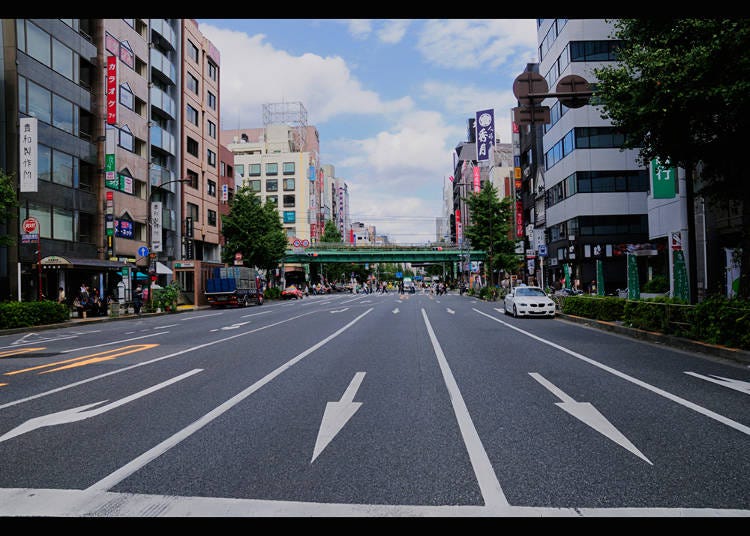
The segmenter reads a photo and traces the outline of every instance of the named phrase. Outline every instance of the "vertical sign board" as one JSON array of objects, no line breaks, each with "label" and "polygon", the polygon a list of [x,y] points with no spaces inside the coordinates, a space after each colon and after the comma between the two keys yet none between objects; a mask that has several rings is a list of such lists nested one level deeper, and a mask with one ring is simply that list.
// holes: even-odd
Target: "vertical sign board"
[{"label": "vertical sign board", "polygon": [[107,254],[110,260],[115,260],[114,253],[114,208],[113,191],[106,191],[106,209],[105,214],[107,249]]},{"label": "vertical sign board", "polygon": [[107,60],[106,89],[106,123],[109,125],[115,125],[117,121],[117,56],[113,55],[108,55]]},{"label": "vertical sign board", "polygon": [[475,193],[481,192],[480,191],[481,187],[480,180],[480,169],[478,166],[474,166],[473,169],[473,189]]},{"label": "vertical sign board", "polygon": [[458,244],[461,245],[463,241],[463,233],[461,217],[461,213],[460,209],[456,209],[455,214],[455,219],[456,235]]},{"label": "vertical sign board", "polygon": [[116,175],[115,146],[116,146],[116,130],[113,128],[107,128],[105,132],[105,187],[112,189],[119,189],[119,179]]},{"label": "vertical sign board", "polygon": [[19,121],[19,166],[20,192],[38,192],[38,187],[37,163],[38,159],[37,134],[37,118],[21,118]]},{"label": "vertical sign board", "polygon": [[162,252],[162,247],[161,240],[162,236],[162,202],[151,202],[151,252]]},{"label": "vertical sign board", "polygon": [[495,141],[494,113],[494,109],[489,109],[476,112],[475,130],[477,150],[477,159],[479,162],[489,160],[489,156]]},{"label": "vertical sign board", "polygon": [[657,159],[653,159],[650,166],[651,172],[651,180],[653,199],[673,199],[676,195],[676,179],[677,171],[675,167],[668,167],[661,165]]}]

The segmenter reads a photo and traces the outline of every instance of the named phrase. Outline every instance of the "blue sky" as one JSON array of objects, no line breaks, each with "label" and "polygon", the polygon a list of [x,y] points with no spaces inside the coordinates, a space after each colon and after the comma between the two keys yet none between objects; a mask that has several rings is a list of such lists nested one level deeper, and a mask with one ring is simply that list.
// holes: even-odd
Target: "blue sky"
[{"label": "blue sky", "polygon": [[513,80],[524,70],[527,63],[536,61],[536,22],[532,19],[198,19],[200,30],[221,52],[221,129],[262,127],[262,104],[301,101],[308,113],[308,124],[316,126],[320,134],[321,163],[334,165],[336,177],[343,178],[349,186],[352,220],[376,226],[377,234],[387,234],[393,243],[421,243],[435,239],[435,218],[442,216],[443,185],[452,172],[454,147],[466,138],[467,120],[479,110],[495,109],[496,133],[502,143],[510,142],[510,110],[517,104],[512,92]]}]

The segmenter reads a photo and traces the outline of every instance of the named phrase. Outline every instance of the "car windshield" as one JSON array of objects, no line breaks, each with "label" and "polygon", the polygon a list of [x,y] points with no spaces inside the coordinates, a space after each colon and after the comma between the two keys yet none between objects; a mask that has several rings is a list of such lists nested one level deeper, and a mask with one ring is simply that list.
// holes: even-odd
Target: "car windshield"
[{"label": "car windshield", "polygon": [[516,295],[523,296],[546,296],[545,292],[539,288],[520,287],[516,289]]}]

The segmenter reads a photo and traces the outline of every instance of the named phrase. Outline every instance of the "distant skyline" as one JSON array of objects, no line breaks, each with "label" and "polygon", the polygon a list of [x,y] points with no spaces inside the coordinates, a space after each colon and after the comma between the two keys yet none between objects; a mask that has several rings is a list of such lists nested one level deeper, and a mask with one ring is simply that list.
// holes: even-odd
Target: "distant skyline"
[{"label": "distant skyline", "polygon": [[334,166],[336,176],[349,184],[351,220],[375,226],[378,234],[398,243],[422,243],[435,240],[435,220],[442,215],[444,184],[453,171],[453,148],[466,139],[468,119],[480,110],[494,108],[497,136],[502,144],[511,142],[510,114],[517,101],[512,92],[513,81],[529,64],[537,61],[536,19],[198,19],[200,31],[217,47],[221,56],[221,130],[262,127],[262,108],[265,103],[302,102],[308,114],[308,124],[317,127],[320,137],[321,163]]}]

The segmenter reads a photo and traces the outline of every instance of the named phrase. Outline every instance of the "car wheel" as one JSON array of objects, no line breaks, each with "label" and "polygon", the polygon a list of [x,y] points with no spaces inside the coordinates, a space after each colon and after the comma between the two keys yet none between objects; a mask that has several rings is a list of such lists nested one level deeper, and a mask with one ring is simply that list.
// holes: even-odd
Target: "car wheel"
[{"label": "car wheel", "polygon": [[514,303],[513,310],[513,317],[515,318],[519,318],[518,312],[515,304]]}]

